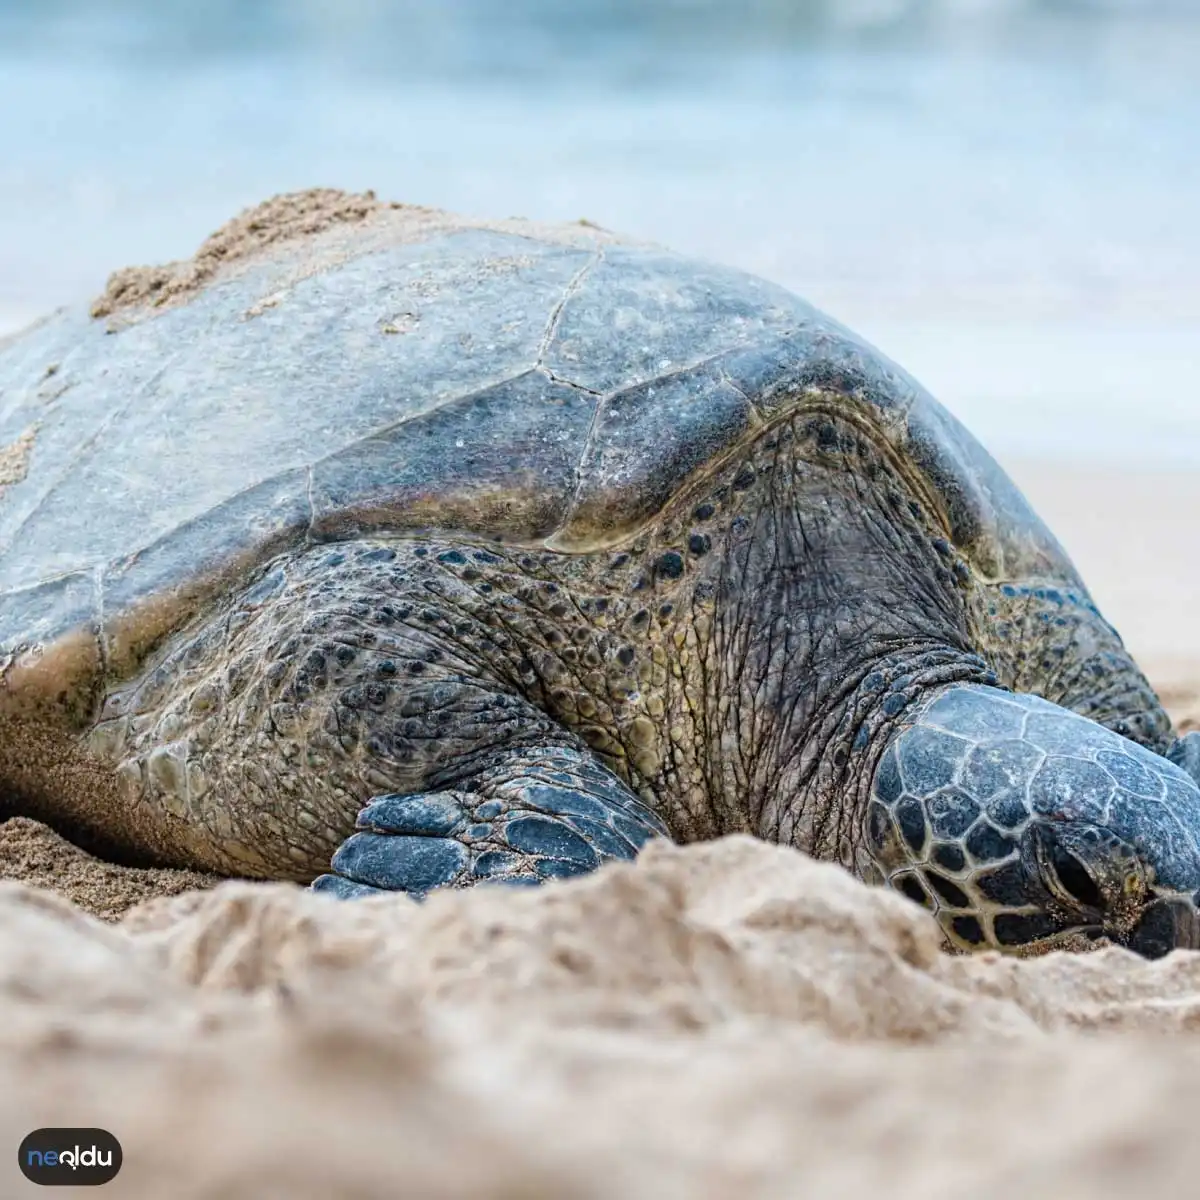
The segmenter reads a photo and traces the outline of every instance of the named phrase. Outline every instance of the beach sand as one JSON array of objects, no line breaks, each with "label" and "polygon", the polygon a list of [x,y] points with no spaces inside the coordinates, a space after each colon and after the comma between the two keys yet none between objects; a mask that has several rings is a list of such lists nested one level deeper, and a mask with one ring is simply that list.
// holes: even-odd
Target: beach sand
[{"label": "beach sand", "polygon": [[[173,872],[138,872],[97,863],[30,820],[0,826],[0,873],[23,881],[0,884],[0,1127],[10,1148],[37,1126],[102,1126],[123,1142],[124,1168],[105,1194],[126,1197],[618,1197],[888,1196],[892,1198],[1111,1197],[1195,1190],[1195,1113],[1200,1110],[1200,953],[1179,952],[1152,964],[1116,948],[1022,960],[944,955],[931,917],[897,895],[864,887],[838,868],[742,837],[685,848],[655,845],[636,863],[528,893],[437,894],[421,906],[398,896],[346,905],[285,885],[224,884],[171,896],[206,879]],[[1200,485],[1184,478],[1013,463],[1012,470],[1077,559],[1095,593],[1160,684],[1178,723],[1200,727],[1200,563],[1184,554]],[[3,1195],[32,1193],[10,1164]],[[31,884],[54,888],[108,923]]]}]

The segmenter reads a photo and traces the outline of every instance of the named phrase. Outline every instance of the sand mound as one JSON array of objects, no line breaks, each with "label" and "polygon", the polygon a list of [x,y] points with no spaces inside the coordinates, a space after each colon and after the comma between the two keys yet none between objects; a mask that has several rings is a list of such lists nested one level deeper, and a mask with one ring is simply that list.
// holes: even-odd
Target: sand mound
[{"label": "sand mound", "polygon": [[423,906],[395,896],[347,905],[285,885],[223,884],[214,890],[153,900],[107,926],[45,892],[0,883],[0,1114],[10,1147],[36,1126],[99,1124],[121,1139],[126,1161],[112,1194],[132,1197],[655,1196],[889,1195],[895,1197],[1113,1196],[1191,1186],[1193,1121],[1200,1096],[1200,954],[1177,953],[1153,965],[1119,949],[1027,960],[943,956],[932,919],[896,895],[863,887],[839,869],[745,837],[685,848],[656,844],[637,862],[532,893],[486,890],[435,895]]},{"label": "sand mound", "polygon": [[123,867],[95,859],[38,821],[22,817],[0,823],[0,878],[53,890],[92,915],[108,920],[115,920],[131,907],[151,898],[211,887],[220,881],[218,877],[192,870],[148,869]]},{"label": "sand mound", "polygon": [[121,309],[145,304],[159,307],[198,289],[223,266],[254,255],[276,243],[319,233],[338,224],[359,222],[380,209],[397,206],[378,201],[374,192],[351,193],[329,188],[315,188],[293,193],[278,195],[240,213],[207,238],[189,260],[154,266],[135,266],[118,269],[110,276],[104,294],[95,300],[90,308],[92,317],[108,316]]},{"label": "sand mound", "polygon": [[[584,218],[572,223],[544,223],[515,218],[491,220],[463,216],[420,205],[380,201],[373,192],[351,193],[325,187],[277,195],[241,213],[209,236],[189,259],[159,265],[122,267],[110,276],[104,293],[91,303],[91,317],[109,317],[108,332],[117,332],[155,312],[184,303],[201,290],[277,253],[285,253],[289,243],[305,237],[304,253],[292,255],[290,268],[274,279],[274,287],[246,311],[245,316],[252,319],[277,304],[289,288],[304,279],[345,261],[347,256],[470,229],[483,229],[589,247],[624,240]],[[512,259],[508,266],[520,265],[520,259]]]}]

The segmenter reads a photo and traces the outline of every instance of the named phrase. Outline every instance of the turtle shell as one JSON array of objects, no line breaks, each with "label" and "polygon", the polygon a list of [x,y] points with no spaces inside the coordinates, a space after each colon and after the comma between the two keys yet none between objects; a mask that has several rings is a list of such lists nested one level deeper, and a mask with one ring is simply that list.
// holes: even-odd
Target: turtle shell
[{"label": "turtle shell", "polygon": [[632,539],[683,486],[738,449],[759,428],[837,396],[860,407],[869,425],[917,468],[952,540],[989,579],[1043,579],[1080,586],[1070,562],[1005,474],[953,417],[899,368],[847,330],[786,290],[745,273],[616,239],[585,224],[556,227],[462,220],[426,210],[383,206],[363,218],[277,243],[139,305],[64,310],[0,344],[0,658],[10,699],[29,681],[63,701],[71,678],[96,680],[130,670],[148,647],[270,556],[303,543],[431,527],[578,555]]}]

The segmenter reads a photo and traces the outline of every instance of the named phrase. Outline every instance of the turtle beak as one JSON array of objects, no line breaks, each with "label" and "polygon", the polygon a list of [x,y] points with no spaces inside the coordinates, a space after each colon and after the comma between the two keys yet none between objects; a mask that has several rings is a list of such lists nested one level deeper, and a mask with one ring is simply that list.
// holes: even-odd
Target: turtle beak
[{"label": "turtle beak", "polygon": [[1162,957],[1174,949],[1200,949],[1200,913],[1194,901],[1180,896],[1154,899],[1145,909],[1138,923],[1127,937],[1126,946],[1147,958],[1154,959]]}]

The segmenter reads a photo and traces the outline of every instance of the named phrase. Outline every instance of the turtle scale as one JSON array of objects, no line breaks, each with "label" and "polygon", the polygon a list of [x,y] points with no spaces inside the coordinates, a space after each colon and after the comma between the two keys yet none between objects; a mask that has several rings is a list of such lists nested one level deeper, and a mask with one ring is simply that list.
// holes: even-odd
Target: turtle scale
[{"label": "turtle scale", "polygon": [[692,479],[711,469],[761,427],[832,400],[853,406],[868,436],[882,437],[919,472],[958,549],[987,577],[1082,586],[1064,553],[998,466],[952,416],[903,371],[843,327],[783,289],[738,271],[603,237],[587,229],[439,224],[416,241],[394,213],[281,246],[215,278],[180,304],[107,323],[79,310],[62,311],[0,347],[0,445],[35,431],[26,476],[0,496],[0,647],[38,647],[50,671],[55,649],[101,627],[108,672],[130,670],[153,642],[268,557],[296,543],[427,526],[579,554],[628,541]]}]

